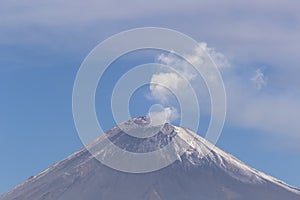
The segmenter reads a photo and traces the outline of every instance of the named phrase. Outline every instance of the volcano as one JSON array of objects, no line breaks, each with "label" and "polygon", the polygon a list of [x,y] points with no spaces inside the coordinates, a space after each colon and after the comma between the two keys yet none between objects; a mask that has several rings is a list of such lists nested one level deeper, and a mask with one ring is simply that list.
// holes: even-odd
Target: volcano
[{"label": "volcano", "polygon": [[[215,147],[202,137],[187,129],[166,123],[158,130],[157,134],[146,137],[135,137],[126,133],[134,129],[136,134],[143,133],[156,128],[149,126],[148,118],[141,117],[131,119],[99,136],[88,147],[98,154],[91,154],[87,148],[83,148],[37,175],[32,177],[1,196],[0,200],[178,200],[267,200],[300,200],[300,191],[276,179],[250,167],[231,155]],[[127,164],[125,158],[119,162],[127,170],[119,170],[111,168],[99,161],[107,159],[115,155],[113,146],[117,146],[125,151],[132,152],[139,154],[156,151],[168,145],[172,155],[160,155],[161,161],[170,161],[170,157],[176,157],[170,164],[156,170],[134,173],[138,166],[129,159]],[[156,166],[155,160],[149,160],[144,166]],[[109,139],[110,144],[102,141]]]}]

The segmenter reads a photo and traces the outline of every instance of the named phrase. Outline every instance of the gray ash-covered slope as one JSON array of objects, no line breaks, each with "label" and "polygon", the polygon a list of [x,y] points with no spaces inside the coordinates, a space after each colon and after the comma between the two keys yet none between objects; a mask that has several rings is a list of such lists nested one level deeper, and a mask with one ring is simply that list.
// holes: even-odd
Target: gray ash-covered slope
[{"label": "gray ash-covered slope", "polygon": [[[159,133],[152,137],[143,139],[130,136],[123,132],[120,128],[116,127],[101,136],[92,144],[101,151],[101,147],[96,146],[100,144],[104,137],[108,137],[114,144],[129,151],[138,152],[144,152],[153,151],[166,145],[171,142],[174,147],[174,154],[177,154],[178,158],[174,163],[160,170],[148,173],[141,173],[137,174],[121,172],[108,167],[104,165],[96,159],[85,149],[80,150],[62,161],[54,165],[38,175],[27,180],[0,197],[1,200],[117,200],[121,199],[140,200],[217,200],[225,200],[229,199],[244,200],[263,200],[267,199],[274,200],[300,200],[300,194],[299,190],[293,188],[273,178],[247,166],[239,160],[217,148],[210,149],[210,143],[196,134],[186,129],[166,124]],[[130,125],[133,122],[138,122],[141,127],[147,120],[144,118],[135,118],[125,123]],[[179,152],[180,147],[185,149],[183,154]],[[109,156],[109,151],[101,156]],[[207,152],[211,152],[206,156],[202,156],[207,154]]]}]

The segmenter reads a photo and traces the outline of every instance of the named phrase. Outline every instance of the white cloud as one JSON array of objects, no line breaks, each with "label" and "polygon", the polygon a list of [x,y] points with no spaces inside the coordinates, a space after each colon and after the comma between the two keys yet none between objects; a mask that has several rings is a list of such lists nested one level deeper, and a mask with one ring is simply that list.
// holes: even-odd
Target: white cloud
[{"label": "white cloud", "polygon": [[[300,30],[298,25],[300,18],[299,2],[275,2],[270,0],[264,1],[239,2],[235,1],[218,2],[220,9],[216,8],[214,1],[199,1],[193,0],[188,3],[177,0],[173,2],[172,7],[168,6],[169,2],[157,1],[145,2],[135,1],[130,4],[126,2],[108,1],[93,1],[83,2],[75,1],[62,3],[61,1],[45,1],[41,3],[31,0],[26,2],[18,1],[2,1],[0,7],[0,23],[1,27],[0,38],[1,44],[40,44],[46,44],[48,48],[53,46],[62,47],[71,47],[63,51],[72,51],[79,47],[84,53],[78,56],[85,55],[93,46],[103,39],[114,33],[139,26],[145,26],[140,22],[145,19],[155,26],[167,27],[181,31],[193,37],[197,40],[205,38],[211,43],[217,44],[234,63],[232,68],[224,55],[217,52],[213,49],[207,47],[206,42],[199,45],[208,51],[220,69],[230,73],[224,75],[228,99],[229,122],[241,127],[255,127],[267,133],[273,133],[286,136],[291,135],[295,136],[299,135],[300,125],[296,120],[299,116],[300,100],[299,86],[300,82],[299,75],[299,40]],[[241,77],[233,72],[237,68],[243,68],[239,64],[248,64],[255,62],[260,62],[272,66],[275,72],[272,77],[259,71],[252,77]],[[186,87],[180,78],[167,71],[162,71],[153,76],[153,81],[163,80],[169,87],[182,92]],[[193,84],[197,78],[188,68],[173,57],[164,54],[158,59],[163,63],[168,63],[173,66],[177,66],[179,71]],[[151,95],[162,102],[167,102],[171,95],[160,87],[152,86]],[[265,90],[260,91],[258,95],[251,82],[255,84],[256,89],[262,89],[267,84],[266,75],[268,79],[268,88],[286,90],[283,92],[279,91],[267,95]],[[199,47],[199,52],[189,58],[197,62],[201,61],[199,54],[201,50]],[[83,44],[90,45],[86,48],[82,48]],[[191,23],[178,23],[184,21],[188,21]],[[138,4],[140,9],[135,9]],[[250,70],[246,66],[245,71]],[[161,16],[171,16],[166,18]]]},{"label": "white cloud", "polygon": [[[242,77],[234,73],[227,75],[226,79],[228,103],[227,122],[230,124],[240,128],[252,130],[269,135],[270,141],[279,137],[291,146],[299,149],[300,132],[299,134],[300,126],[298,120],[300,117],[300,96],[298,92],[281,91],[274,87],[261,90],[267,83],[266,80],[266,76],[259,68],[254,76],[248,79],[246,77]],[[268,82],[272,81],[271,77],[268,77]],[[279,144],[276,146],[282,146],[285,144]],[[252,83],[248,85],[247,80]],[[254,82],[256,87],[252,87]]]},{"label": "white cloud", "polygon": [[266,77],[265,76],[261,69],[257,69],[255,72],[255,74],[251,79],[252,82],[254,83],[257,90],[261,90],[263,87],[267,85]]},{"label": "white cloud", "polygon": [[179,118],[179,114],[176,108],[172,107],[167,107],[163,108],[163,106],[161,109],[157,110],[151,110],[148,114],[151,120],[151,125],[155,126],[163,124],[168,122],[172,122],[178,119]]},{"label": "white cloud", "polygon": [[[180,31],[200,41],[204,39],[215,45],[218,49],[222,49],[230,59],[240,63],[257,62],[273,66],[277,72],[277,82],[281,87],[297,89],[300,82],[298,75],[300,73],[298,52],[300,51],[299,40],[300,30],[298,25],[300,20],[300,2],[276,2],[269,0],[263,1],[234,1],[218,2],[218,9],[213,1],[203,1],[191,0],[187,2],[176,0],[172,2],[172,8],[168,7],[169,1],[149,1],[141,3],[135,0],[130,2],[108,1],[66,1],[62,2],[57,0],[39,2],[35,0],[27,1],[0,1],[0,27],[0,44],[29,45],[38,44],[51,49],[62,49],[64,53],[69,52],[81,52],[76,56],[84,57],[91,48],[112,34],[132,28],[145,26],[143,19],[153,26],[166,27]],[[138,4],[140,9],[135,9]],[[220,55],[216,55],[218,60]],[[187,21],[190,23],[182,23]]]},{"label": "white cloud", "polygon": [[161,103],[169,103],[170,99],[174,92],[175,95],[187,89],[188,88],[187,84],[182,77],[175,73],[167,73],[163,72],[163,73],[154,74],[152,77],[150,86],[151,94],[152,97],[157,100]]},{"label": "white cloud", "polygon": [[[228,108],[227,123],[245,129],[253,129],[263,133],[273,135],[271,138],[280,137],[295,143],[295,147],[298,143],[296,138],[300,139],[300,135],[298,131],[300,128],[298,121],[300,118],[300,95],[280,91],[271,93],[268,89],[262,90],[267,84],[267,76],[269,81],[273,81],[261,69],[257,69],[254,75],[250,77],[236,72],[237,69],[242,69],[238,66],[230,67],[231,65],[224,55],[211,48],[207,47],[206,43],[202,43],[196,50],[194,55],[190,55],[187,59],[193,63],[204,63],[205,61],[203,54],[204,51],[207,51],[215,61],[220,70],[224,72],[223,75],[225,82],[228,100]],[[161,54],[158,59],[161,63],[172,66],[178,71],[180,75],[184,75],[191,85],[199,89],[199,86],[196,81],[199,77],[191,67],[176,57],[171,54]],[[161,83],[176,92],[182,93],[188,89],[186,82],[177,74],[173,72],[163,70],[153,75],[151,81],[157,83]],[[150,88],[152,96],[162,103],[167,103],[171,97],[170,92],[159,86],[151,85]],[[187,96],[182,103],[188,103],[189,97]],[[197,94],[200,99],[203,98],[202,94]]]},{"label": "white cloud", "polygon": [[[225,56],[213,49],[208,47],[206,43],[201,43],[195,50],[193,55],[183,55],[186,57],[187,61],[180,58],[171,53],[158,55],[157,61],[165,65],[169,66],[169,68],[163,67],[157,73],[153,74],[150,83],[150,95],[146,95],[149,97],[156,100],[165,106],[174,106],[173,102],[176,97],[180,105],[188,105],[184,107],[185,112],[185,116],[189,118],[191,122],[189,127],[195,127],[191,124],[195,124],[199,115],[199,111],[198,107],[205,105],[202,111],[207,113],[210,109],[210,102],[206,86],[199,73],[190,63],[197,65],[201,64],[202,67],[209,68],[212,64],[208,56],[214,57],[219,68],[226,68],[230,66]],[[186,112],[190,116],[186,116]],[[183,110],[183,107],[179,108]]]},{"label": "white cloud", "polygon": [[225,55],[220,52],[217,51],[213,48],[208,47],[206,42],[201,42],[196,50],[197,53],[193,56],[197,59],[197,58],[199,59],[203,53],[203,51],[207,52],[212,59],[215,64],[216,64],[218,68],[227,68],[231,66]]},{"label": "white cloud", "polygon": [[[162,71],[158,72],[152,76],[150,88],[151,92],[151,96],[162,103],[167,103],[169,100],[171,95],[170,91],[174,92],[174,94],[183,93],[188,90],[194,88],[199,89],[199,85],[198,79],[200,78],[200,74],[187,62],[177,57],[170,53],[171,54],[161,54],[157,59],[160,63],[164,64],[172,68],[177,71],[175,73],[171,70],[162,69]],[[213,59],[218,68],[226,68],[230,66],[229,62],[223,54],[213,49],[208,47],[205,42],[200,43],[198,48],[195,49],[194,55],[186,55],[187,60],[193,64],[200,64],[209,66],[211,64],[207,56],[208,54]],[[188,99],[184,102],[188,102],[189,97],[185,97]],[[171,90],[169,91],[166,89],[167,88]],[[166,88],[163,87],[161,85],[165,86]]]}]

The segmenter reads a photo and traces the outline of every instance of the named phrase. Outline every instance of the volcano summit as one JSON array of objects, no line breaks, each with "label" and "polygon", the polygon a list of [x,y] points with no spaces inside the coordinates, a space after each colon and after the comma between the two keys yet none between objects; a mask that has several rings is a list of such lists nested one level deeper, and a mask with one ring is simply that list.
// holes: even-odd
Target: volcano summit
[{"label": "volcano summit", "polygon": [[[157,128],[150,125],[145,117],[131,119],[102,134],[91,143],[88,149],[93,149],[93,155],[85,148],[80,150],[35,176],[28,179],[0,197],[1,200],[119,200],[123,199],[138,200],[252,200],[300,200],[300,191],[272,177],[253,169],[231,155],[215,147],[199,135],[187,129],[169,124],[165,124],[158,130],[156,134],[149,137],[136,137],[132,134],[146,133]],[[123,157],[119,155],[118,159],[124,170],[113,169],[103,164],[98,160],[108,160],[116,154],[114,145],[127,152],[138,154],[144,154],[150,152],[158,152],[153,158],[158,157],[160,161],[144,159],[144,163],[133,163],[130,158]],[[158,163],[165,163],[172,162],[160,169],[150,172],[139,171],[134,174],[134,170],[149,166],[158,168]],[[163,148],[168,148],[167,154],[159,154]],[[110,143],[102,142],[109,139]],[[126,133],[131,131],[132,135]]]}]

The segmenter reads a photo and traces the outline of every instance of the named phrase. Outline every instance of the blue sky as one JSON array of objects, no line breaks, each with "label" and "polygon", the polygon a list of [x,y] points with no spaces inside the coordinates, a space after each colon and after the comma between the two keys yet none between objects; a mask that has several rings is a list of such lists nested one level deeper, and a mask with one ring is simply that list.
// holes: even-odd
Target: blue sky
[{"label": "blue sky", "polygon": [[[231,66],[220,69],[223,76],[228,98],[228,114],[223,132],[217,146],[236,156],[251,166],[276,177],[295,186],[300,187],[299,173],[300,163],[299,131],[300,105],[299,53],[300,33],[300,6],[298,1],[284,1],[276,2],[269,0],[264,1],[240,2],[230,0],[225,2],[177,1],[158,1],[122,3],[114,1],[71,1],[62,3],[58,1],[29,1],[25,2],[5,1],[0,2],[0,90],[1,94],[0,107],[0,156],[1,160],[0,171],[0,194],[32,175],[36,174],[82,147],[73,122],[72,113],[72,90],[77,71],[85,57],[97,44],[113,34],[136,27],[155,26],[178,30],[207,45],[223,55],[222,59],[229,62]],[[124,67],[154,60],[159,53],[145,52],[114,63]],[[107,129],[113,125],[112,121],[102,116],[111,116],[109,109],[102,112],[103,105],[100,98],[98,116],[103,127]],[[143,115],[152,101],[147,101],[143,106],[131,108],[134,115]],[[136,101],[145,97],[146,88],[136,95]],[[114,74],[123,72],[121,70],[109,72]],[[112,81],[107,84],[106,89],[110,88]]]}]

